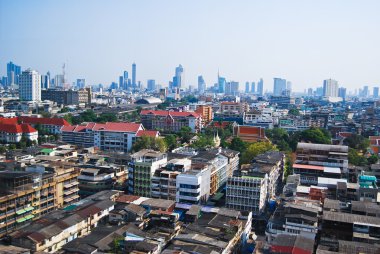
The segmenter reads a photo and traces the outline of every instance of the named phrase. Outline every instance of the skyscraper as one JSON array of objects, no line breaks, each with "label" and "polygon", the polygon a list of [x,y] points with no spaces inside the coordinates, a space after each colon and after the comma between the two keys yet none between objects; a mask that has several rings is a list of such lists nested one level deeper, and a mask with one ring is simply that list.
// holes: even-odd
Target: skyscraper
[{"label": "skyscraper", "polygon": [[363,92],[362,96],[366,98],[369,97],[369,87],[368,86],[364,86]]},{"label": "skyscraper", "polygon": [[259,96],[263,96],[263,79],[261,78],[258,83],[257,92],[257,93]]},{"label": "skyscraper", "polygon": [[76,82],[76,87],[80,89],[85,87],[85,79],[77,79]]},{"label": "skyscraper", "polygon": [[55,76],[55,80],[54,82],[55,88],[62,88],[64,87],[65,79],[63,74],[59,74]]},{"label": "skyscraper", "polygon": [[119,87],[118,88],[122,90],[124,89],[124,77],[123,76],[119,76]]},{"label": "skyscraper", "polygon": [[220,76],[218,71],[218,93],[224,93],[225,91],[226,84],[226,80],[225,78]]},{"label": "skyscraper", "polygon": [[256,91],[255,86],[255,82],[252,82],[251,85],[251,93],[254,94],[255,94]]},{"label": "skyscraper", "polygon": [[135,89],[137,85],[136,80],[136,65],[134,62],[132,65],[132,85],[133,89]]},{"label": "skyscraper", "polygon": [[184,85],[183,82],[183,74],[184,70],[181,64],[179,66],[175,68],[175,76],[173,78],[172,88],[180,88]]},{"label": "skyscraper", "polygon": [[8,84],[7,85],[9,86],[13,84],[17,84],[19,83],[18,80],[19,76],[21,73],[21,67],[17,65],[16,66],[13,62],[9,62],[8,64],[7,62],[7,80]]},{"label": "skyscraper", "polygon": [[341,97],[344,101],[346,97],[346,88],[340,87],[338,90],[338,97]]},{"label": "skyscraper", "polygon": [[283,94],[283,92],[285,92],[287,86],[286,86],[287,84],[285,79],[279,78],[274,78],[274,84],[273,93],[275,96],[279,96]]},{"label": "skyscraper", "polygon": [[287,88],[286,88],[288,91],[290,95],[292,91],[292,83],[289,81],[287,81]]},{"label": "skyscraper", "polygon": [[50,88],[50,78],[48,74],[46,75],[41,75],[41,89],[46,89]]},{"label": "skyscraper", "polygon": [[324,80],[323,87],[323,96],[326,97],[338,97],[338,82],[336,80],[330,79],[326,79],[328,80]]},{"label": "skyscraper", "polygon": [[20,100],[29,101],[41,101],[41,80],[40,82],[41,77],[39,73],[37,71],[28,69],[29,70],[24,71],[19,77],[19,96]]},{"label": "skyscraper", "polygon": [[120,89],[127,90],[128,88],[128,71],[124,71],[123,78],[123,84],[121,88],[120,86]]},{"label": "skyscraper", "polygon": [[156,91],[156,84],[154,79],[150,79],[148,80],[147,81],[147,90],[150,91]]},{"label": "skyscraper", "polygon": [[247,93],[247,95],[250,91],[250,83],[247,81],[245,84],[245,93]]},{"label": "skyscraper", "polygon": [[379,87],[374,87],[373,90],[373,98],[378,98],[379,96]]},{"label": "skyscraper", "polygon": [[225,94],[232,95],[237,95],[239,92],[239,82],[231,81],[232,82],[227,82],[225,86]]},{"label": "skyscraper", "polygon": [[204,79],[202,75],[201,75],[199,76],[198,77],[198,91],[200,94],[204,93],[206,89],[206,85]]}]

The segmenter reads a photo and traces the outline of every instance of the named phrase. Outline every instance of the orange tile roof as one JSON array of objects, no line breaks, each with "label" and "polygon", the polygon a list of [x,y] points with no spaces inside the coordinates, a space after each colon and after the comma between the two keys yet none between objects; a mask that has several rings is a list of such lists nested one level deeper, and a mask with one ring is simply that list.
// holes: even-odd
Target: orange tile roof
[{"label": "orange tile roof", "polygon": [[176,117],[191,117],[189,116],[196,117],[200,117],[200,114],[195,112],[179,112],[173,111],[155,110],[142,110],[141,113],[141,115],[147,115],[152,114],[150,115],[165,116],[170,115]]},{"label": "orange tile roof", "polygon": [[324,169],[324,167],[322,166],[311,165],[299,164],[293,164],[293,168],[309,169],[318,170],[319,170],[323,171]]}]

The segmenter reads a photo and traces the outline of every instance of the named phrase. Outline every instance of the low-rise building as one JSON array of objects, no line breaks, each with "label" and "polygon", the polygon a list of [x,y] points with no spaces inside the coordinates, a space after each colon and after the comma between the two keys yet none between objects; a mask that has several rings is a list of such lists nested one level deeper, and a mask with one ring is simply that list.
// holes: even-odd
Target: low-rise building
[{"label": "low-rise building", "polygon": [[42,118],[36,117],[20,116],[22,117],[18,117],[18,121],[25,124],[28,124],[35,128],[39,125],[42,129],[51,134],[61,134],[61,130],[63,126],[70,126],[70,125],[65,119],[61,118]]},{"label": "low-rise building", "polygon": [[140,116],[141,114],[141,121],[145,128],[159,130],[165,132],[179,132],[182,127],[190,127],[193,132],[199,132],[203,127],[202,122],[202,118],[201,114],[194,112],[177,112],[173,111],[153,110],[142,110]]}]

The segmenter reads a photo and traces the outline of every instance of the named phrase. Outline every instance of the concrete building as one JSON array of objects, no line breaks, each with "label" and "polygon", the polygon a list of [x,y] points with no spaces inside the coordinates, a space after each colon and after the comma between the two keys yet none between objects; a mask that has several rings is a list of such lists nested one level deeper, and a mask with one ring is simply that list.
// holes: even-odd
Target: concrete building
[{"label": "concrete building", "polygon": [[41,76],[38,72],[34,70],[29,69],[27,70],[22,72],[22,73],[19,77],[19,96],[20,100],[27,101],[41,101]]},{"label": "concrete building", "polygon": [[338,179],[343,178],[347,179],[348,173],[348,146],[318,144],[302,143],[298,143],[296,153],[297,155],[293,168],[295,174],[300,174],[301,178],[301,184],[306,185],[318,185],[318,177],[325,177]]},{"label": "concrete building", "polygon": [[144,149],[131,155],[131,160],[128,165],[128,193],[141,196],[148,197],[152,197],[152,179],[157,169],[161,168],[162,166],[166,165],[167,161],[167,154],[158,152],[151,150]]},{"label": "concrete building", "polygon": [[112,122],[108,122],[104,124],[94,123],[88,123],[84,125],[65,126],[61,129],[62,133],[62,140],[67,143],[76,145],[82,147],[90,147],[94,146],[104,151],[127,152],[131,150],[132,146],[136,139],[136,136],[139,131],[144,130],[142,124],[132,123],[124,123],[120,122],[116,123]]},{"label": "concrete building", "polygon": [[211,122],[213,118],[213,111],[211,106],[205,105],[199,105],[195,111],[197,113],[201,115],[202,117],[202,125],[205,126]]},{"label": "concrete building", "polygon": [[52,89],[42,90],[42,100],[48,100],[56,102],[59,105],[77,105],[81,103],[87,104],[91,103],[92,93],[90,86],[89,88],[85,88],[77,90],[72,90]]},{"label": "concrete building", "polygon": [[323,85],[323,96],[326,97],[338,97],[338,82],[336,80],[330,79],[326,79],[328,80],[324,80]]},{"label": "concrete building", "polygon": [[47,132],[51,134],[61,134],[61,130],[63,126],[70,126],[70,125],[65,119],[61,118],[43,118],[35,117],[21,116],[17,118],[19,122],[33,126],[31,127],[35,127],[38,125]]},{"label": "concrete building", "polygon": [[283,94],[286,90],[287,86],[286,79],[278,78],[274,78],[274,82],[273,95],[276,96],[280,96],[285,94]]}]

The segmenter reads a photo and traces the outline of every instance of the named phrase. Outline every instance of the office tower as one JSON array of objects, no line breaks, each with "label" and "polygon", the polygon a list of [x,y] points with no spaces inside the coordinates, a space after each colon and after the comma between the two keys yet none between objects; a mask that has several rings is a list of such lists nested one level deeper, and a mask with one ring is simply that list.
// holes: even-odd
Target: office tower
[{"label": "office tower", "polygon": [[136,80],[136,65],[134,62],[132,65],[132,84],[133,88],[136,88],[137,85]]},{"label": "office tower", "polygon": [[49,89],[50,87],[50,79],[49,75],[41,75],[41,89]]},{"label": "office tower", "polygon": [[129,79],[128,75],[128,71],[124,71],[123,76],[123,83],[121,87],[120,88],[120,89],[127,90],[128,88],[128,79]]},{"label": "office tower", "polygon": [[19,77],[19,96],[20,100],[29,101],[41,101],[41,80],[40,82],[41,77],[39,73],[37,71],[28,69],[29,70],[24,71]]},{"label": "office tower", "polygon": [[13,84],[17,84],[19,83],[18,80],[19,76],[21,73],[21,67],[16,65],[12,62],[8,62],[10,63],[7,63],[7,85],[9,86]]},{"label": "office tower", "polygon": [[313,89],[312,88],[308,88],[308,93],[307,91],[308,96],[312,96],[313,94]]},{"label": "office tower", "polygon": [[59,74],[55,76],[54,87],[57,88],[63,88],[64,86],[65,81],[64,79],[64,75],[60,74]]},{"label": "office tower", "polygon": [[341,97],[344,101],[346,97],[346,88],[340,87],[338,90],[338,97]]},{"label": "office tower", "polygon": [[2,87],[3,86],[7,86],[8,82],[8,78],[5,76],[3,76],[1,80]]},{"label": "office tower", "polygon": [[287,88],[286,89],[288,90],[289,94],[292,92],[292,83],[289,81],[287,81]]},{"label": "office tower", "polygon": [[150,91],[156,91],[156,86],[155,81],[154,79],[151,79],[147,80],[147,90]]},{"label": "office tower", "polygon": [[373,90],[373,96],[374,98],[378,98],[379,96],[379,87],[374,87]]},{"label": "office tower", "polygon": [[251,83],[247,82],[245,84],[245,93],[249,93],[250,91],[250,84]]},{"label": "office tower", "polygon": [[239,93],[239,82],[230,81],[232,82],[227,82],[225,88],[225,94],[231,95],[235,95]]},{"label": "office tower", "polygon": [[256,91],[255,86],[255,82],[252,82],[251,85],[251,93],[254,94],[255,94]]},{"label": "office tower", "polygon": [[258,83],[257,92],[258,95],[261,96],[263,95],[263,79],[261,78]]},{"label": "office tower", "polygon": [[285,93],[286,87],[286,80],[284,79],[278,78],[274,78],[274,84],[273,95],[278,96],[282,95],[283,93],[284,91]]},{"label": "office tower", "polygon": [[220,76],[218,71],[218,93],[224,93],[225,91],[226,84],[226,80],[225,78]]},{"label": "office tower", "polygon": [[315,94],[316,92],[316,96],[323,96],[323,87],[317,87]]},{"label": "office tower", "polygon": [[336,80],[330,79],[326,79],[328,80],[324,80],[323,87],[323,96],[326,97],[338,97],[338,82]]},{"label": "office tower", "polygon": [[85,79],[77,79],[76,82],[76,86],[79,90],[80,89],[85,87]]},{"label": "office tower", "polygon": [[184,70],[181,64],[179,66],[175,68],[175,76],[173,78],[172,88],[181,88],[183,85],[183,72]]},{"label": "office tower", "polygon": [[362,93],[362,97],[366,97],[365,98],[369,97],[369,87],[368,86],[364,86]]},{"label": "office tower", "polygon": [[123,76],[119,76],[119,87],[117,88],[122,89],[123,89],[124,85],[124,77]]},{"label": "office tower", "polygon": [[205,92],[206,88],[206,85],[204,79],[202,75],[198,76],[198,93],[200,93],[200,94]]}]

